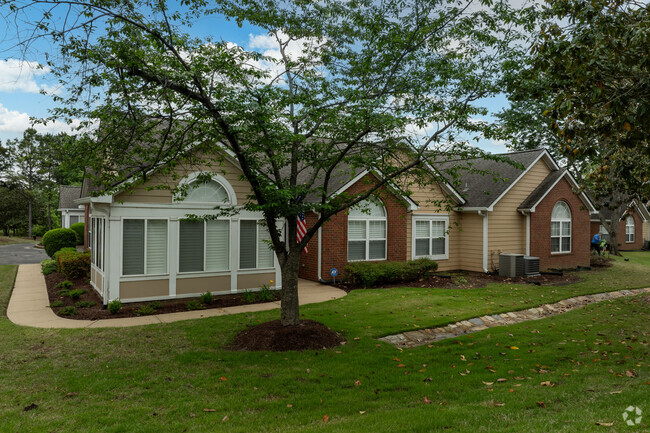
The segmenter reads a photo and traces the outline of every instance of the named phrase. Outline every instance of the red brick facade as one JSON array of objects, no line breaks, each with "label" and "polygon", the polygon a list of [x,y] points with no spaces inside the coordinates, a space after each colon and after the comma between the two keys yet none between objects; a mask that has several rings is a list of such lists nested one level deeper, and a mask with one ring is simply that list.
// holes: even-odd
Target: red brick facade
[{"label": "red brick facade", "polygon": [[[630,243],[626,242],[626,222],[627,216],[625,217],[619,222],[617,234],[617,241],[620,251],[628,251],[641,250],[644,244],[643,235],[643,221],[635,207],[628,213],[634,218],[635,228],[635,241]],[[600,226],[600,222],[591,222],[591,237],[599,231]]]},{"label": "red brick facade", "polygon": [[[589,266],[590,260],[590,215],[584,204],[574,192],[566,179],[562,178],[541,202],[537,206],[530,219],[530,247],[531,255],[540,258],[540,270],[552,268],[564,269],[579,266]],[[571,253],[551,254],[551,215],[554,207],[558,201],[563,201],[569,206],[571,213]]]},{"label": "red brick facade", "polygon": [[[335,268],[341,273],[347,264],[347,230],[348,220],[346,212],[340,212],[334,216],[321,228],[322,250],[322,266],[320,278],[324,280],[331,280],[330,269]],[[405,203],[396,197],[384,187],[378,190],[377,195],[382,201],[387,213],[387,261],[405,261],[406,255],[407,241],[406,237],[407,209]],[[300,278],[316,281],[318,280],[318,238],[316,234],[308,244],[309,250],[308,254],[302,253],[300,274]],[[350,187],[347,192],[351,194],[356,194],[368,189],[370,184],[377,179],[370,173]],[[316,214],[306,214],[307,226],[312,227],[316,220]]]}]

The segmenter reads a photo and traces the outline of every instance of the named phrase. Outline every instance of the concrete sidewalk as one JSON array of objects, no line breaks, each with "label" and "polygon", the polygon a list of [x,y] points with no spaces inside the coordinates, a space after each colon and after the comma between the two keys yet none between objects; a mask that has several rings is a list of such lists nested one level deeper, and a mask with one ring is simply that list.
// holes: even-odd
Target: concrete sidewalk
[{"label": "concrete sidewalk", "polygon": [[[28,264],[19,266],[13,291],[7,310],[8,319],[18,325],[41,328],[91,328],[126,327],[162,323],[169,323],[178,321],[250,312],[263,311],[279,308],[280,302],[246,305],[216,309],[201,310],[128,318],[104,319],[95,321],[66,319],[56,315],[49,306],[49,301],[44,279],[39,264]],[[299,293],[300,305],[323,302],[345,296],[346,292],[336,288],[307,280],[299,280]]]}]

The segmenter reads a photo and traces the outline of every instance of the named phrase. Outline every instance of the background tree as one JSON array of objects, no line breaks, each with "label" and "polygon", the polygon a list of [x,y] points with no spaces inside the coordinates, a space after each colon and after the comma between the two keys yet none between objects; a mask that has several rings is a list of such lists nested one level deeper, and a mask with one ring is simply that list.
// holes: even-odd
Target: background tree
[{"label": "background tree", "polygon": [[[444,143],[456,143],[460,133],[479,132],[484,126],[472,119],[487,112],[477,101],[503,90],[502,67],[513,67],[519,27],[530,26],[503,1],[475,1],[415,0],[411,2],[362,0],[284,1],[223,0],[210,3],[187,0],[180,9],[171,9],[165,1],[132,0],[128,1],[86,0],[54,4],[48,1],[4,2],[21,22],[38,15],[23,43],[28,44],[37,35],[49,37],[59,44],[62,56],[50,65],[68,92],[55,98],[63,104],[54,114],[61,119],[81,118],[102,124],[96,142],[86,152],[94,157],[95,181],[105,191],[128,176],[134,184],[145,182],[153,170],[172,172],[177,163],[209,164],[217,171],[226,153],[237,160],[253,191],[245,210],[262,211],[282,273],[282,324],[291,326],[299,322],[297,285],[301,251],[323,223],[333,215],[369,197],[383,185],[420,168],[426,157],[439,157]],[[278,56],[269,57],[214,38],[194,38],[189,32],[192,21],[218,15],[257,26],[274,41]],[[363,193],[331,196],[342,176],[349,179],[363,169],[372,169],[378,177]],[[319,219],[298,244],[291,235],[284,237],[276,222],[285,221],[286,232],[295,234],[297,214],[315,211]],[[454,145],[456,159],[469,151],[461,145]],[[32,10],[42,6],[45,16]]]}]

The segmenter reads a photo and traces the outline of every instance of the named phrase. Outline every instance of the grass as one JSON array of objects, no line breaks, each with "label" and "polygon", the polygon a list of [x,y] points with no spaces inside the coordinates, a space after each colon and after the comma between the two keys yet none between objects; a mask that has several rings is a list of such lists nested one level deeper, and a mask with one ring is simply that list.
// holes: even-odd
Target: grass
[{"label": "grass", "polygon": [[[222,431],[235,432],[390,431],[419,432],[442,431],[492,432],[603,431],[637,431],[622,424],[622,411],[631,404],[649,413],[648,330],[650,298],[641,296],[599,303],[552,318],[498,328],[402,352],[374,338],[416,326],[424,327],[483,314],[486,310],[507,311],[580,294],[650,285],[650,253],[629,253],[630,262],[617,261],[615,267],[604,271],[584,272],[585,281],[570,287],[499,286],[468,290],[402,289],[356,291],[339,300],[301,308],[303,316],[322,322],[345,335],[349,343],[332,350],[279,353],[228,352],[221,348],[247,326],[279,317],[277,311],[217,317],[171,324],[119,329],[48,330],[17,327],[1,316],[0,385],[0,431],[85,431],[89,432]],[[15,266],[0,266],[0,311],[4,311],[15,272]],[[596,427],[595,422],[614,422],[613,427]],[[36,410],[22,410],[34,402]],[[642,429],[649,424],[644,416]],[[541,386],[547,381],[556,386]]]},{"label": "grass", "polygon": [[18,244],[33,243],[39,242],[37,241],[39,240],[34,240],[30,238],[24,237],[12,237],[0,236],[0,245]]}]

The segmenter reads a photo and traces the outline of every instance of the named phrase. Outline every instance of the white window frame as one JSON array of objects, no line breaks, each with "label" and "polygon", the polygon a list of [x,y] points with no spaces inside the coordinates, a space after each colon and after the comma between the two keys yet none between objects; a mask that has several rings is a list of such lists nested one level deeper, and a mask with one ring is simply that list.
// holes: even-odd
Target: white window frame
[{"label": "white window frame", "polygon": [[[239,259],[240,251],[237,252],[238,262],[238,270],[242,272],[252,271],[257,270],[270,270],[275,268],[276,264],[276,257],[275,252],[271,249],[273,260],[273,264],[268,267],[260,267],[259,264],[260,236],[260,229],[263,228],[261,222],[264,220],[260,218],[240,218],[240,223],[243,221],[255,221],[256,230],[255,247],[255,267],[247,268],[241,268],[241,260]],[[241,250],[241,225],[240,225],[239,236],[238,243],[239,241],[240,246],[239,250]]]},{"label": "white window frame", "polygon": [[[350,262],[375,261],[383,261],[387,260],[388,231],[387,216],[387,211],[385,206],[381,200],[377,199],[370,199],[370,198],[360,202],[359,205],[363,205],[366,200],[371,200],[375,201],[375,204],[382,207],[384,212],[384,217],[378,217],[367,214],[364,214],[360,216],[353,216],[348,213],[348,220],[346,224],[347,236],[347,261]],[[366,225],[365,234],[366,234],[365,243],[365,259],[350,259],[350,250],[349,227],[350,221],[365,221]],[[383,258],[375,258],[371,259],[369,258],[370,250],[370,222],[384,222],[386,236],[383,238],[384,244],[384,253]],[[378,241],[383,239],[372,239],[374,241]],[[361,240],[354,240],[355,242],[359,242]]]},{"label": "white window frame", "polygon": [[183,221],[179,221],[177,237],[178,251],[177,250],[178,258],[178,267],[177,271],[178,275],[207,274],[229,273],[232,267],[230,252],[232,248],[231,230],[230,230],[232,222],[229,218],[217,218],[218,221],[228,221],[228,246],[229,244],[228,253],[228,265],[227,269],[221,270],[206,270],[207,251],[207,241],[206,237],[207,227],[207,221],[203,220],[203,259],[202,270],[198,271],[180,271],[180,250],[181,246],[180,233],[180,226]]},{"label": "white window frame", "polygon": [[[558,201],[554,206],[551,213],[551,244],[550,246],[551,254],[567,254],[572,252],[572,235],[573,231],[572,224],[572,215],[570,206],[566,202],[562,201]],[[553,211],[561,203],[565,205],[569,213],[569,219],[553,219]],[[552,228],[553,222],[560,222],[560,236],[552,236]],[[559,251],[553,251],[552,238],[559,238]],[[563,243],[562,242],[563,238],[569,237],[569,250],[563,250],[562,247]],[[563,226],[568,223],[569,225],[569,235],[563,235]]]},{"label": "white window frame", "polygon": [[632,215],[628,215],[626,218],[625,223],[625,229],[626,243],[634,243],[635,241],[635,223],[634,219]]},{"label": "white window frame", "polygon": [[[411,247],[412,254],[411,256],[413,260],[420,258],[429,258],[435,260],[445,260],[449,258],[449,215],[431,214],[414,214],[412,218],[412,225],[411,229],[412,235],[412,240]],[[430,231],[429,240],[429,246],[431,251],[432,229],[431,231],[432,222],[438,222],[442,221],[445,225],[444,235],[445,243],[445,253],[436,255],[424,255],[420,256],[416,255],[416,221],[425,221],[429,222]]]},{"label": "white window frame", "polygon": [[[212,181],[219,183],[225,190],[228,196],[228,202],[216,202],[212,203],[200,202],[190,202],[189,200],[181,199],[178,194],[174,194],[173,199],[173,203],[176,205],[190,205],[193,207],[210,207],[208,208],[235,206],[237,205],[237,199],[236,194],[232,186],[225,177],[216,173],[209,173],[211,177]],[[179,182],[179,187],[191,184],[198,179],[197,178],[206,172],[195,172],[188,175]]]},{"label": "white window frame", "polygon": [[[144,244],[143,249],[143,262],[144,274],[124,274],[123,264],[123,260],[120,260],[120,274],[122,278],[145,277],[154,276],[156,277],[169,275],[170,265],[170,259],[169,255],[170,247],[170,223],[169,218],[159,217],[152,217],[154,218],[130,216],[126,217],[122,217],[121,222],[120,251],[122,258],[124,251],[124,220],[145,220],[144,229],[144,233],[143,240]],[[147,273],[147,251],[148,221],[151,220],[163,220],[167,222],[167,244],[166,248],[167,252],[167,259],[166,266],[167,272],[163,273]]]},{"label": "white window frame", "polygon": [[[102,271],[104,270],[105,256],[105,238],[106,240],[105,232],[106,222],[105,218],[91,217],[91,227],[89,233],[89,241],[90,243],[89,248],[91,252],[91,262],[93,266]],[[100,242],[98,243],[98,237]],[[99,248],[96,248],[98,244]]]}]

